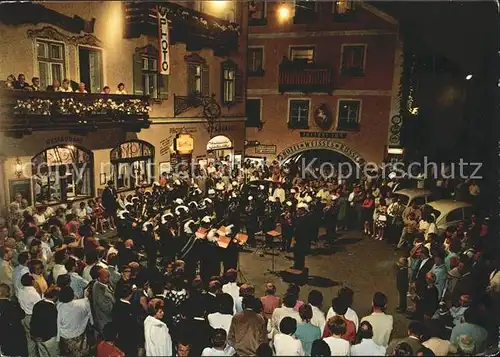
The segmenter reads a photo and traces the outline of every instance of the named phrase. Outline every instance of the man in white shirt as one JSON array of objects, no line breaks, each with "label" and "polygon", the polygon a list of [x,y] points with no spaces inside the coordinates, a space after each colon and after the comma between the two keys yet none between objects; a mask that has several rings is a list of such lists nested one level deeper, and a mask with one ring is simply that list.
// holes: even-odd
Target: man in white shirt
[{"label": "man in white shirt", "polygon": [[301,341],[292,336],[296,332],[297,326],[297,322],[294,318],[290,317],[284,317],[280,323],[280,332],[274,336],[273,342],[276,353],[276,356],[304,356],[304,353]]},{"label": "man in white shirt", "polygon": [[57,283],[57,278],[61,275],[67,274],[68,273],[64,265],[64,262],[66,258],[66,254],[65,250],[59,250],[54,253],[54,258],[55,264],[52,270],[53,283]]},{"label": "man in white shirt", "polygon": [[313,325],[319,327],[322,332],[326,323],[325,315],[321,308],[323,301],[323,296],[321,292],[317,290],[311,290],[308,296],[308,302],[312,309],[313,316],[310,322]]},{"label": "man in white shirt", "polygon": [[283,306],[275,309],[273,312],[270,323],[270,337],[273,338],[276,334],[280,332],[280,326],[281,320],[285,317],[290,317],[296,320],[297,323],[301,322],[302,320],[298,312],[294,310],[294,308],[297,302],[297,296],[292,294],[286,294],[283,299]]},{"label": "man in white shirt", "polygon": [[231,295],[233,299],[234,305],[234,312],[236,312],[236,303],[240,295],[240,289],[236,282],[237,278],[237,271],[234,269],[230,269],[226,272],[225,277],[227,283],[222,286],[222,292]]},{"label": "man in white shirt", "polygon": [[330,337],[324,338],[324,340],[328,345],[330,349],[331,356],[350,356],[350,346],[349,342],[343,339],[342,336],[346,331],[346,324],[344,320],[339,316],[335,316],[327,321],[328,327],[332,334]]},{"label": "man in white shirt", "polygon": [[36,347],[34,342],[31,338],[30,330],[31,318],[33,312],[33,308],[35,304],[39,302],[42,298],[36,290],[33,285],[34,281],[33,277],[29,274],[22,275],[21,282],[23,287],[19,290],[18,295],[18,300],[21,307],[25,314],[25,316],[22,321],[23,326],[25,330],[27,342],[29,356],[36,356]]},{"label": "man in white shirt", "polygon": [[14,288],[14,292],[17,297],[19,292],[19,291],[23,286],[21,282],[21,277],[28,273],[29,273],[28,263],[29,261],[29,254],[26,250],[25,252],[21,252],[18,257],[18,261],[19,265],[15,267],[13,271],[12,278]]},{"label": "man in white shirt", "polygon": [[375,292],[372,304],[373,309],[373,313],[361,319],[361,322],[367,321],[371,324],[373,331],[373,340],[377,345],[387,347],[389,342],[393,327],[393,319],[392,315],[388,315],[384,312],[386,308],[387,304],[387,298],[384,293],[379,292]]},{"label": "man in white shirt", "polygon": [[[357,332],[359,325],[359,318],[357,314],[351,307],[353,303],[353,297],[354,293],[353,290],[348,287],[342,287],[338,292],[338,296],[343,298],[348,303],[348,308],[346,314],[344,315],[345,319],[349,320],[353,322],[355,326]],[[327,313],[326,318],[326,322],[330,318],[337,315],[336,314],[333,308],[334,307],[330,307]],[[324,329],[324,324],[321,328],[323,332]],[[333,304],[333,298],[332,300],[332,306]]]},{"label": "man in white shirt", "polygon": [[212,342],[213,347],[206,347],[202,352],[201,356],[234,356],[236,352],[233,347],[227,344],[227,332],[223,329],[215,329],[213,333]]},{"label": "man in white shirt", "polygon": [[373,329],[371,325],[368,321],[363,321],[360,326],[358,335],[361,339],[360,343],[351,347],[351,356],[385,356],[386,348],[378,345],[373,341]]}]

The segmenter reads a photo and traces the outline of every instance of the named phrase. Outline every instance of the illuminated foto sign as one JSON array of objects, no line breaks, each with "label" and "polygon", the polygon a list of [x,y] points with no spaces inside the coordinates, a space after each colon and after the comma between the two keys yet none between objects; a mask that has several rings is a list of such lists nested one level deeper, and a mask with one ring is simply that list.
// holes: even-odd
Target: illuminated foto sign
[{"label": "illuminated foto sign", "polygon": [[174,149],[178,155],[188,155],[192,153],[194,149],[194,141],[193,137],[189,134],[178,134],[174,142]]},{"label": "illuminated foto sign", "polygon": [[169,35],[169,30],[167,16],[165,11],[163,7],[159,6],[157,8],[159,39],[159,56],[160,60],[159,73],[162,75],[169,75],[170,73]]}]

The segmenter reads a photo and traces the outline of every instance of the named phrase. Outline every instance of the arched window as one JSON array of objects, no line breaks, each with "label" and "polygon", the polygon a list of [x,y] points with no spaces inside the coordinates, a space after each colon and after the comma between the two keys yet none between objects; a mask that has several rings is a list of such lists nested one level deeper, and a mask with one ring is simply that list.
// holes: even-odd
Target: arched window
[{"label": "arched window", "polygon": [[35,203],[41,203],[46,200],[49,203],[58,203],[91,197],[93,196],[93,153],[89,150],[73,145],[60,145],[45,150],[32,158],[33,192]]},{"label": "arched window", "polygon": [[149,185],[152,183],[154,175],[154,147],[149,143],[139,140],[130,140],[122,143],[111,151],[110,158],[113,168],[113,174],[117,189],[120,190],[132,189],[138,186],[146,184]]}]

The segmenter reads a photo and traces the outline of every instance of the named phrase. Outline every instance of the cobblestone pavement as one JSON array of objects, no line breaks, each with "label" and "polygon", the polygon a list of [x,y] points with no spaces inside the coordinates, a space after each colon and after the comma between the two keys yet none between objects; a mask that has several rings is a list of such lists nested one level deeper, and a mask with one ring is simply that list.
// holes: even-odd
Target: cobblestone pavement
[{"label": "cobblestone pavement", "polygon": [[[407,321],[404,316],[395,312],[398,302],[398,297],[395,285],[395,276],[394,267],[398,254],[386,243],[362,236],[360,232],[349,231],[341,234],[332,248],[313,248],[312,254],[306,258],[306,265],[309,269],[309,283],[301,287],[300,299],[305,301],[310,290],[317,289],[324,294],[324,303],[323,310],[326,312],[330,306],[332,297],[336,296],[339,287],[348,286],[355,292],[353,308],[358,314],[360,318],[370,313],[373,294],[378,291],[385,293],[388,298],[388,313],[394,315],[394,324],[393,337],[405,337],[407,332]],[[289,285],[278,276],[274,276],[266,272],[272,265],[272,256],[267,254],[261,257],[259,253],[244,252],[240,253],[240,268],[245,278],[256,287],[257,296],[261,296],[264,292],[264,284],[270,281],[275,283],[277,287],[277,294],[281,296]],[[275,258],[275,270],[281,271],[291,266],[293,262],[285,258],[285,253],[279,253]]]}]

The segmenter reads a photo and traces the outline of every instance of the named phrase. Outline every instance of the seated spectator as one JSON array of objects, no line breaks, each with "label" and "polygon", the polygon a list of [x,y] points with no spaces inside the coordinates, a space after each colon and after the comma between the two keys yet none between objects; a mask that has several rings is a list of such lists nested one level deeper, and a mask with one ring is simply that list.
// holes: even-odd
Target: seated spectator
[{"label": "seated spectator", "polygon": [[84,82],[80,82],[79,85],[78,90],[75,92],[80,93],[88,93],[86,89],[85,88],[86,86]]},{"label": "seated spectator", "polygon": [[18,81],[14,82],[14,89],[27,90],[31,90],[31,89],[30,85],[26,82],[24,73],[23,75],[21,72],[18,76],[17,80]]},{"label": "seated spectator", "polygon": [[[357,331],[359,324],[359,318],[356,312],[352,308],[354,293],[352,289],[348,287],[342,287],[338,292],[338,296],[343,298],[346,303],[347,303],[348,307],[347,311],[345,314],[345,319],[352,321],[355,325]],[[336,315],[332,306],[328,311],[326,316],[326,320]],[[323,330],[324,325],[319,327]],[[314,308],[313,311],[314,313]]]},{"label": "seated spectator", "polygon": [[115,344],[118,336],[117,331],[113,323],[108,323],[103,330],[103,336],[102,334],[103,339],[97,346],[97,357],[124,357],[125,355]]},{"label": "seated spectator", "polygon": [[304,303],[303,301],[299,300],[300,292],[300,286],[294,283],[291,283],[287,289],[286,294],[292,294],[297,296],[297,301],[295,306],[294,309],[297,313],[299,311],[300,305],[301,307]]},{"label": "seated spectator", "polygon": [[10,89],[14,89],[14,85],[16,80],[15,76],[12,74],[8,76],[7,77],[5,84],[6,88]]},{"label": "seated spectator", "polygon": [[101,94],[110,94],[111,91],[109,86],[104,86],[106,87],[103,87]]},{"label": "seated spectator", "polygon": [[272,314],[276,308],[281,307],[281,298],[276,296],[276,288],[275,284],[271,283],[266,283],[265,290],[265,296],[261,297],[261,301],[263,305],[263,313],[264,317],[268,320],[272,317]]},{"label": "seated spectator", "polygon": [[402,342],[397,345],[396,345],[392,354],[390,355],[393,356],[410,357],[414,355],[414,353],[410,345],[404,342]]},{"label": "seated spectator", "polygon": [[[345,321],[346,330],[342,337],[343,338],[351,343],[353,343],[355,339],[356,335],[356,328],[353,322],[345,317],[347,310],[347,304],[345,300],[342,296],[338,296],[340,297],[335,297],[332,301],[332,307],[335,313],[335,315],[340,317]],[[328,328],[329,324],[327,321],[327,325],[326,325],[322,335],[324,338],[329,336],[333,333]],[[328,321],[332,319],[331,317]]]},{"label": "seated spectator", "polygon": [[256,352],[256,356],[259,357],[271,357],[274,355],[272,349],[268,343],[263,343],[257,348]]},{"label": "seated spectator", "polygon": [[[323,296],[321,292],[317,290],[310,290],[308,297],[308,303],[312,309],[312,313],[311,324],[318,327],[321,331],[324,327],[326,323],[325,313],[321,309],[323,302]],[[299,311],[300,313],[300,308]]]},{"label": "seated spectator", "polygon": [[54,79],[52,85],[47,86],[46,91],[53,92],[59,92],[61,87],[60,86],[60,82],[56,79]]},{"label": "seated spectator", "polygon": [[315,357],[320,357],[331,356],[330,346],[323,340],[319,339],[313,342],[310,356]]},{"label": "seated spectator", "polygon": [[31,87],[33,91],[40,91],[40,81],[39,77],[33,77],[32,80],[32,85]]},{"label": "seated spectator", "polygon": [[411,321],[408,327],[408,337],[401,340],[392,340],[387,348],[386,355],[394,355],[397,351],[399,346],[403,343],[408,345],[411,351],[410,355],[414,356],[423,346],[421,342],[423,338],[424,332],[424,327],[422,322],[416,321]]},{"label": "seated spectator", "polygon": [[426,335],[428,339],[424,343],[423,341],[423,346],[432,351],[435,355],[439,356],[443,356],[452,355],[457,353],[457,348],[442,336],[441,337],[442,332],[436,327],[430,324],[426,325]]},{"label": "seated spectator", "polygon": [[351,356],[385,356],[386,348],[382,346],[377,345],[373,340],[373,329],[371,325],[368,321],[363,321],[360,326],[357,336],[359,343],[351,347]]},{"label": "seated spectator", "polygon": [[299,308],[299,314],[302,319],[302,323],[297,324],[297,329],[295,333],[295,337],[301,341],[303,350],[306,355],[310,355],[312,345],[314,341],[321,338],[321,331],[319,327],[312,324],[311,320],[313,316],[312,307],[306,303]]},{"label": "seated spectator", "polygon": [[304,354],[301,341],[296,339],[293,335],[295,334],[297,327],[297,321],[291,317],[284,317],[280,323],[280,332],[274,336],[273,342],[276,353],[276,356],[303,356]]},{"label": "seated spectator", "polygon": [[348,356],[350,352],[350,343],[341,337],[346,334],[346,325],[345,320],[338,316],[334,316],[327,321],[327,329],[331,332],[331,336],[327,337],[323,339],[328,345],[331,352],[331,356]]},{"label": "seated spectator", "polygon": [[227,332],[223,329],[215,329],[211,341],[212,347],[206,347],[202,352],[201,356],[234,356],[236,352],[235,352],[234,348],[227,344]]},{"label": "seated spectator", "polygon": [[373,313],[372,314],[361,319],[361,322],[366,321],[370,322],[372,326],[373,330],[373,339],[376,344],[382,346],[387,346],[389,342],[390,336],[392,332],[393,326],[393,316],[385,313],[387,305],[387,297],[382,292],[376,292],[374,296],[372,304]]},{"label": "seated spectator", "polygon": [[60,90],[62,92],[73,92],[73,90],[70,85],[70,81],[68,79],[64,79],[62,83],[62,87],[61,85]]},{"label": "seated spectator", "polygon": [[459,349],[463,349],[461,345],[474,346],[471,352],[476,354],[484,352],[488,335],[487,331],[477,323],[479,313],[476,309],[471,307],[464,312],[463,321],[461,324],[454,327],[451,334],[450,341],[453,345]]},{"label": "seated spectator", "polygon": [[126,95],[128,93],[125,90],[125,88],[124,83],[119,83],[117,87],[117,88],[116,94]]},{"label": "seated spectator", "polygon": [[216,299],[218,303],[218,311],[214,313],[208,314],[207,319],[211,327],[215,329],[224,329],[228,334],[231,323],[233,316],[233,308],[234,304],[231,295],[224,293],[217,296]]}]

